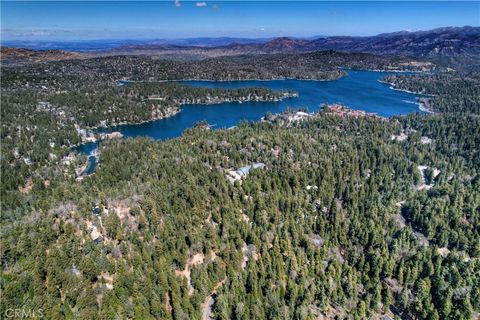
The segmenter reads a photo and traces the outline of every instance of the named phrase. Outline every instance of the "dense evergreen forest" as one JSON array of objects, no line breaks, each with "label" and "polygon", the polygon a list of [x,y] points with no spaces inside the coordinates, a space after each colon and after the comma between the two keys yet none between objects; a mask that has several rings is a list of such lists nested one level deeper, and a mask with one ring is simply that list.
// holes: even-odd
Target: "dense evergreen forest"
[{"label": "dense evergreen forest", "polygon": [[390,83],[397,89],[433,95],[429,100],[429,106],[432,105],[433,111],[445,112],[480,113],[480,72],[476,71],[464,71],[460,72],[444,72],[432,74],[424,74],[412,76],[388,76],[383,80]]},{"label": "dense evergreen forest", "polygon": [[[145,57],[113,57],[2,68],[2,137],[1,226],[2,286],[1,315],[9,308],[40,309],[47,319],[321,319],[375,319],[384,315],[405,319],[479,319],[480,303],[480,127],[477,74],[462,75],[455,73],[391,77],[385,80],[403,89],[433,94],[431,105],[438,112],[385,119],[366,116],[342,116],[325,110],[304,121],[284,123],[243,123],[231,130],[206,130],[204,124],[188,130],[179,138],[161,142],[143,138],[110,140],[101,145],[102,160],[94,175],[76,181],[75,168],[85,160],[80,157],[67,164],[63,159],[82,138],[78,131],[111,122],[144,120],[144,114],[137,110],[154,105],[171,106],[194,100],[206,103],[212,99],[277,99],[289,94],[253,88],[236,91],[187,88],[179,83],[138,83],[118,87],[116,81],[123,78],[144,80],[157,72],[175,72],[163,66],[182,63],[162,61],[151,70]],[[265,164],[232,184],[227,178],[231,171],[255,163]],[[336,66],[382,69],[355,59]],[[268,71],[267,62],[267,55],[258,58]],[[319,62],[322,71],[332,68]],[[297,76],[287,71],[281,76]],[[321,56],[325,53],[298,56]]]}]

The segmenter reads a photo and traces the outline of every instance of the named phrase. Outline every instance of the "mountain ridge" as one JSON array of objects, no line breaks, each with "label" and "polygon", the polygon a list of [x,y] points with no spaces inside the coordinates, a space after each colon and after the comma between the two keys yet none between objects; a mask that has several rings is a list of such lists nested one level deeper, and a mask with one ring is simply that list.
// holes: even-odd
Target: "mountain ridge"
[{"label": "mountain ridge", "polygon": [[[177,39],[172,44],[165,40],[155,40],[145,43],[127,43],[119,46],[81,53],[89,56],[104,55],[156,55],[174,58],[179,57],[200,58],[249,54],[296,53],[300,53],[331,50],[348,53],[366,53],[395,56],[405,56],[417,58],[424,58],[458,65],[471,66],[480,66],[480,27],[470,26],[462,27],[444,27],[431,30],[413,31],[400,31],[363,37],[349,36],[314,37],[309,39],[289,37],[265,38],[250,41],[246,38],[206,38],[191,39],[183,43]],[[213,45],[202,44],[202,39],[210,43],[216,43],[222,45]],[[57,58],[62,58],[61,54]]]},{"label": "mountain ridge", "polygon": [[[447,27],[424,31],[416,31],[412,32],[404,31],[380,34],[375,36],[360,37],[348,36],[338,36],[319,38],[311,40],[286,37],[275,38],[264,43],[232,43],[228,45],[215,47],[181,46],[176,46],[175,51],[183,53],[192,53],[209,56],[248,54],[291,53],[332,50],[353,53],[368,53],[384,55],[394,55],[443,60],[450,62],[457,62],[479,64],[480,58],[480,27],[464,26],[466,27]],[[172,47],[166,46],[156,47],[148,45],[137,46],[120,47],[111,51],[124,54],[127,49],[131,53],[144,51],[172,52]]]}]

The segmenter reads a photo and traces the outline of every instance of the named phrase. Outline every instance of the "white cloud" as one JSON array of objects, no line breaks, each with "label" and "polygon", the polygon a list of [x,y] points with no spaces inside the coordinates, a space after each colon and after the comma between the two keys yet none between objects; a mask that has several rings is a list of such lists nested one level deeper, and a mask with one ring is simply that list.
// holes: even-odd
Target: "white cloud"
[{"label": "white cloud", "polygon": [[181,7],[182,5],[180,1],[181,0],[175,0],[174,3],[175,7]]},{"label": "white cloud", "polygon": [[216,4],[215,4],[211,7],[213,8],[211,9],[218,10],[221,8]]},{"label": "white cloud", "polygon": [[48,36],[52,35],[52,33],[48,31],[42,30],[37,30],[39,31],[31,30],[33,31],[26,32],[21,35],[24,36]]},{"label": "white cloud", "polygon": [[207,5],[207,3],[205,2],[197,2],[196,5],[196,7],[202,8],[200,7],[206,7]]},{"label": "white cloud", "polygon": [[57,29],[20,29],[2,28],[1,31],[1,35],[4,37],[10,38],[39,37],[47,37],[53,35],[64,33],[68,33],[68,31],[67,30]]}]

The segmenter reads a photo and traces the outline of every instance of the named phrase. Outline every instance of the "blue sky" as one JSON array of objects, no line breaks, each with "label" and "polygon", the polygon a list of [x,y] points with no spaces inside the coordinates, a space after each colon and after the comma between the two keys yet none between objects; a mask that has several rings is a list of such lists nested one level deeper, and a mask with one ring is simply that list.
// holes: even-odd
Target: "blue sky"
[{"label": "blue sky", "polygon": [[229,36],[234,37],[312,36],[317,35],[372,35],[380,33],[404,30],[425,30],[446,26],[462,26],[466,25],[479,26],[480,20],[480,2],[439,2],[435,1],[421,2],[372,2],[356,1],[352,2],[300,1],[173,1],[143,2],[92,2],[57,1],[53,2],[17,2],[1,1],[1,40],[62,40],[162,38],[211,37]]}]

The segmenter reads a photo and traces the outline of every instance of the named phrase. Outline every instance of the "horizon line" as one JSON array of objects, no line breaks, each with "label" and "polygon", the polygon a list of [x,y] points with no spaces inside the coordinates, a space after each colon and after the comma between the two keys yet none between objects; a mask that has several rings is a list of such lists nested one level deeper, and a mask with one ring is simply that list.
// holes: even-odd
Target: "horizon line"
[{"label": "horizon line", "polygon": [[[227,35],[211,36],[205,35],[178,37],[137,37],[115,38],[103,38],[81,39],[43,39],[39,38],[35,39],[23,39],[19,38],[5,39],[0,38],[0,43],[7,42],[83,42],[106,41],[137,41],[160,40],[179,40],[200,39],[204,38],[209,39],[219,39],[223,38],[238,39],[246,39],[257,40],[282,38],[301,39],[315,38],[348,37],[360,38],[363,37],[372,37],[387,34],[393,34],[401,32],[410,33],[436,31],[434,30],[461,28],[480,28],[480,26],[471,25],[455,26],[450,25],[431,29],[419,29],[417,30],[407,29],[388,32],[382,32],[369,35],[348,35],[344,34],[330,35],[323,35],[320,33],[316,33],[309,35],[302,36],[296,35],[276,35],[259,37],[243,36],[233,36]],[[2,33],[5,29],[1,29]]]}]

